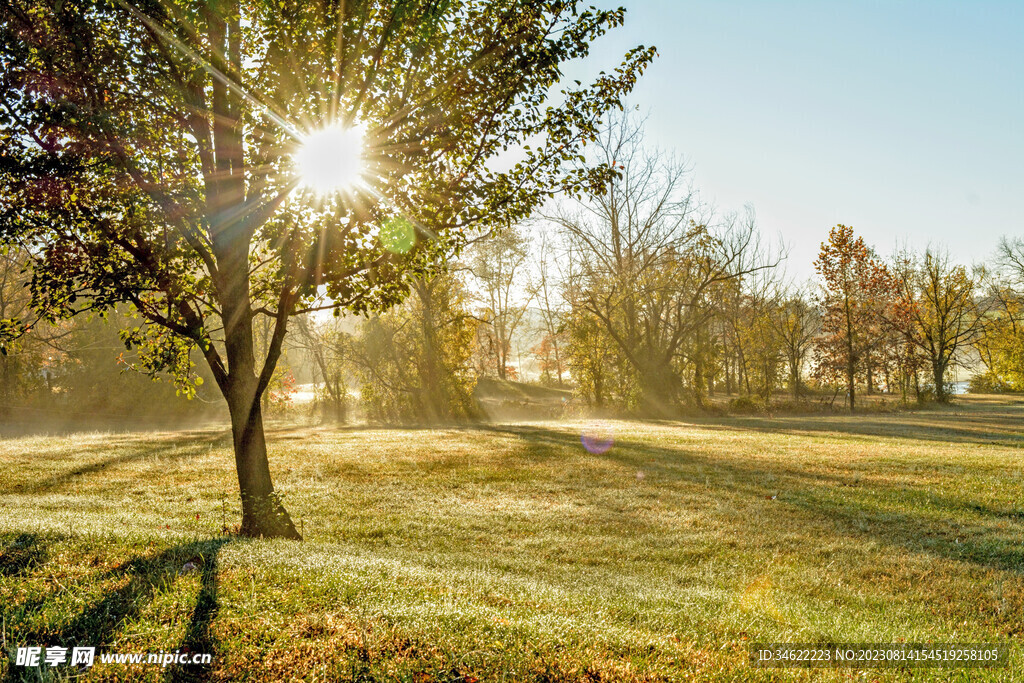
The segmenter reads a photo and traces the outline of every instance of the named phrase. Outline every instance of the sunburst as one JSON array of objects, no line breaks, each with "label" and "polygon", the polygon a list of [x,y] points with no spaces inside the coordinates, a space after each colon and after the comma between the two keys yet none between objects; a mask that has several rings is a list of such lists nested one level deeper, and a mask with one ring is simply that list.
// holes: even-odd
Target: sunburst
[{"label": "sunburst", "polygon": [[295,156],[301,182],[305,186],[321,195],[342,191],[350,191],[362,183],[365,172],[365,132],[361,126],[340,127],[330,126],[315,131],[305,136]]}]

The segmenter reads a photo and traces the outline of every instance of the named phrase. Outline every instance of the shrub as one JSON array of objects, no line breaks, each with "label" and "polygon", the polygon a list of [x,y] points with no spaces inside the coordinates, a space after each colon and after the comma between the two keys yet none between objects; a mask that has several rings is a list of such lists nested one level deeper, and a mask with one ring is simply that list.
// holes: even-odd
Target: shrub
[{"label": "shrub", "polygon": [[766,413],[767,407],[763,399],[757,396],[745,395],[730,400],[728,405],[730,412],[741,413]]}]

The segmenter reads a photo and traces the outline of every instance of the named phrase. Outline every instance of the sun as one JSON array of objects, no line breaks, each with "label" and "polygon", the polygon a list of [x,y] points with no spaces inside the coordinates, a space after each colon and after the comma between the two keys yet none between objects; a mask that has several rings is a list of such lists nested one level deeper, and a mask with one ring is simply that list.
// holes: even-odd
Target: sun
[{"label": "sun", "polygon": [[359,125],[345,128],[332,126],[317,130],[305,137],[295,156],[302,184],[320,194],[349,190],[358,185],[362,179],[364,168],[364,154],[365,132]]}]

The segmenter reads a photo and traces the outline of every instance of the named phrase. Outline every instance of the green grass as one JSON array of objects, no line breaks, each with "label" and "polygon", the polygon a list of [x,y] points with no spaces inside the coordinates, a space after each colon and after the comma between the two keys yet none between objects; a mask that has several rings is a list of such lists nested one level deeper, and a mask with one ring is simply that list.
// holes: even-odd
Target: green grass
[{"label": "green grass", "polygon": [[[20,437],[0,441],[0,598],[7,661],[0,659],[0,678],[59,679],[73,673],[65,666],[49,671],[11,667],[17,645],[96,645],[113,652],[208,651],[216,656],[212,668],[98,665],[84,673],[87,680],[403,680],[407,681],[824,680],[903,680],[910,674],[892,670],[754,670],[747,664],[746,643],[759,641],[1002,642],[1014,645],[1008,668],[968,671],[917,669],[913,680],[1024,680],[1020,644],[1024,629],[1024,402],[970,397],[952,408],[900,414],[758,417],[654,423],[614,421],[615,447],[593,456],[579,442],[585,422],[555,422],[448,429],[341,430],[281,427],[273,430],[271,462],[278,486],[305,534],[305,542],[251,541],[220,533],[239,521],[228,435],[218,431]],[[180,573],[191,558],[201,569]]]}]

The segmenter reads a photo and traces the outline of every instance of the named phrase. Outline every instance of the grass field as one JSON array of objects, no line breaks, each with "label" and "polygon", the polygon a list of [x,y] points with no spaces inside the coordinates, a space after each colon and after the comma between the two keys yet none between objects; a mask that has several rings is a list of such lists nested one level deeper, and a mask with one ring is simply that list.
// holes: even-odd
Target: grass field
[{"label": "grass field", "polygon": [[247,541],[220,532],[238,521],[233,461],[225,431],[22,436],[0,440],[0,582],[5,660],[0,660],[0,678],[68,678],[71,668],[27,669],[12,666],[17,645],[94,645],[113,652],[201,651],[214,653],[208,668],[99,664],[84,671],[86,680],[402,680],[407,681],[902,680],[900,670],[753,670],[747,662],[748,641],[1003,642],[1014,648],[1007,668],[969,671],[917,670],[913,680],[1024,680],[1021,646],[1024,627],[1024,400],[970,397],[949,408],[899,414],[729,418],[662,423],[612,422],[616,441],[609,451],[593,456],[580,445],[585,422],[552,422],[426,430],[275,428],[270,463],[291,512],[302,524],[305,542]]}]

